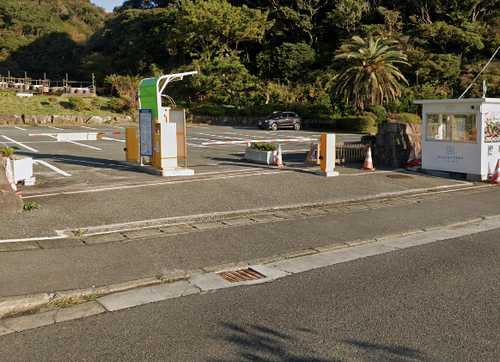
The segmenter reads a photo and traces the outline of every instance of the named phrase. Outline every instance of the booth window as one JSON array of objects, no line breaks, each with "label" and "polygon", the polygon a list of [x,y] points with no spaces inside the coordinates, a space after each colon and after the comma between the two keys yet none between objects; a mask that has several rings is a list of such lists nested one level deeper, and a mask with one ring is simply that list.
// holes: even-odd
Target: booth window
[{"label": "booth window", "polygon": [[462,142],[471,143],[477,143],[477,133],[476,118],[475,114],[428,114],[427,119],[426,137],[428,141]]}]

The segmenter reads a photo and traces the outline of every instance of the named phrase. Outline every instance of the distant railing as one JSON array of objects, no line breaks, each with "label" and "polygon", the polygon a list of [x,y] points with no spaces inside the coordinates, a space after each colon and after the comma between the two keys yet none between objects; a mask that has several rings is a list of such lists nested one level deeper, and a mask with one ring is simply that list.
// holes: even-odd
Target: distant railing
[{"label": "distant railing", "polygon": [[35,94],[51,94],[60,95],[62,94],[76,96],[94,96],[96,92],[94,85],[89,82],[71,81],[67,80],[57,81],[53,81],[46,79],[33,79],[28,77],[22,78],[18,78],[10,76],[0,76],[0,89],[25,92],[31,92]]}]

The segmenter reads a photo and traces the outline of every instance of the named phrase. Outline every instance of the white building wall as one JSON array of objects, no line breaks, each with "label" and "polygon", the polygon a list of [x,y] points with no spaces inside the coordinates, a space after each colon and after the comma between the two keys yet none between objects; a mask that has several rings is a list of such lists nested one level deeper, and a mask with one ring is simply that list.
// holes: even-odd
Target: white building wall
[{"label": "white building wall", "polygon": [[497,162],[500,158],[500,140],[497,142],[487,142],[485,135],[486,122],[489,120],[496,120],[500,124],[500,103],[484,103],[481,107],[481,111],[483,122],[482,121],[481,134],[482,145],[481,156],[483,161],[482,164],[482,169],[481,171],[482,175],[487,175],[493,173],[495,169]]},{"label": "white building wall", "polygon": [[[446,104],[423,104],[422,141],[422,167],[423,169],[462,173],[478,175],[482,174],[481,159],[481,144],[479,139],[481,122],[480,102],[474,104],[468,103]],[[476,114],[476,125],[478,132],[476,143],[454,142],[427,140],[426,127],[428,118],[428,114]]]}]

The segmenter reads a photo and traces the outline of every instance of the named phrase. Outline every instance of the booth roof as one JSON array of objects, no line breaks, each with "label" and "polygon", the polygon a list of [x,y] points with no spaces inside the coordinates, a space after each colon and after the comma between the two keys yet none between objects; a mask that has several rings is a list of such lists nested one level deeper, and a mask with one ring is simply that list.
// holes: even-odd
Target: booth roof
[{"label": "booth roof", "polygon": [[462,99],[434,99],[420,100],[416,100],[415,99],[414,104],[419,104],[423,105],[424,104],[466,104],[471,103],[475,104],[482,103],[499,103],[500,105],[500,98],[464,98]]}]

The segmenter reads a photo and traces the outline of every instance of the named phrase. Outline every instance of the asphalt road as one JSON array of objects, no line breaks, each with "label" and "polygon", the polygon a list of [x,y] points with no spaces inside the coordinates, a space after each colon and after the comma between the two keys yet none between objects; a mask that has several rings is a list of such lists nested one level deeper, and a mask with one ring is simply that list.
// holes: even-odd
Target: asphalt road
[{"label": "asphalt road", "polygon": [[494,187],[477,190],[435,194],[412,204],[392,202],[374,209],[351,211],[347,208],[341,208],[337,214],[293,219],[269,223],[262,223],[207,230],[178,235],[153,236],[127,241],[76,247],[60,244],[61,248],[7,252],[0,253],[0,297],[11,296],[50,291],[99,286],[153,276],[174,270],[191,270],[228,263],[232,263],[268,257],[279,254],[337,243],[365,240],[390,234],[404,233],[413,230],[462,222],[483,216],[499,214],[500,188]]},{"label": "asphalt road", "polygon": [[214,293],[181,298],[6,336],[0,339],[0,356],[9,361],[273,361],[497,361],[500,354],[500,316],[499,311],[500,289],[500,229],[489,232],[427,245],[338,265],[285,278],[270,284],[224,290]]}]

